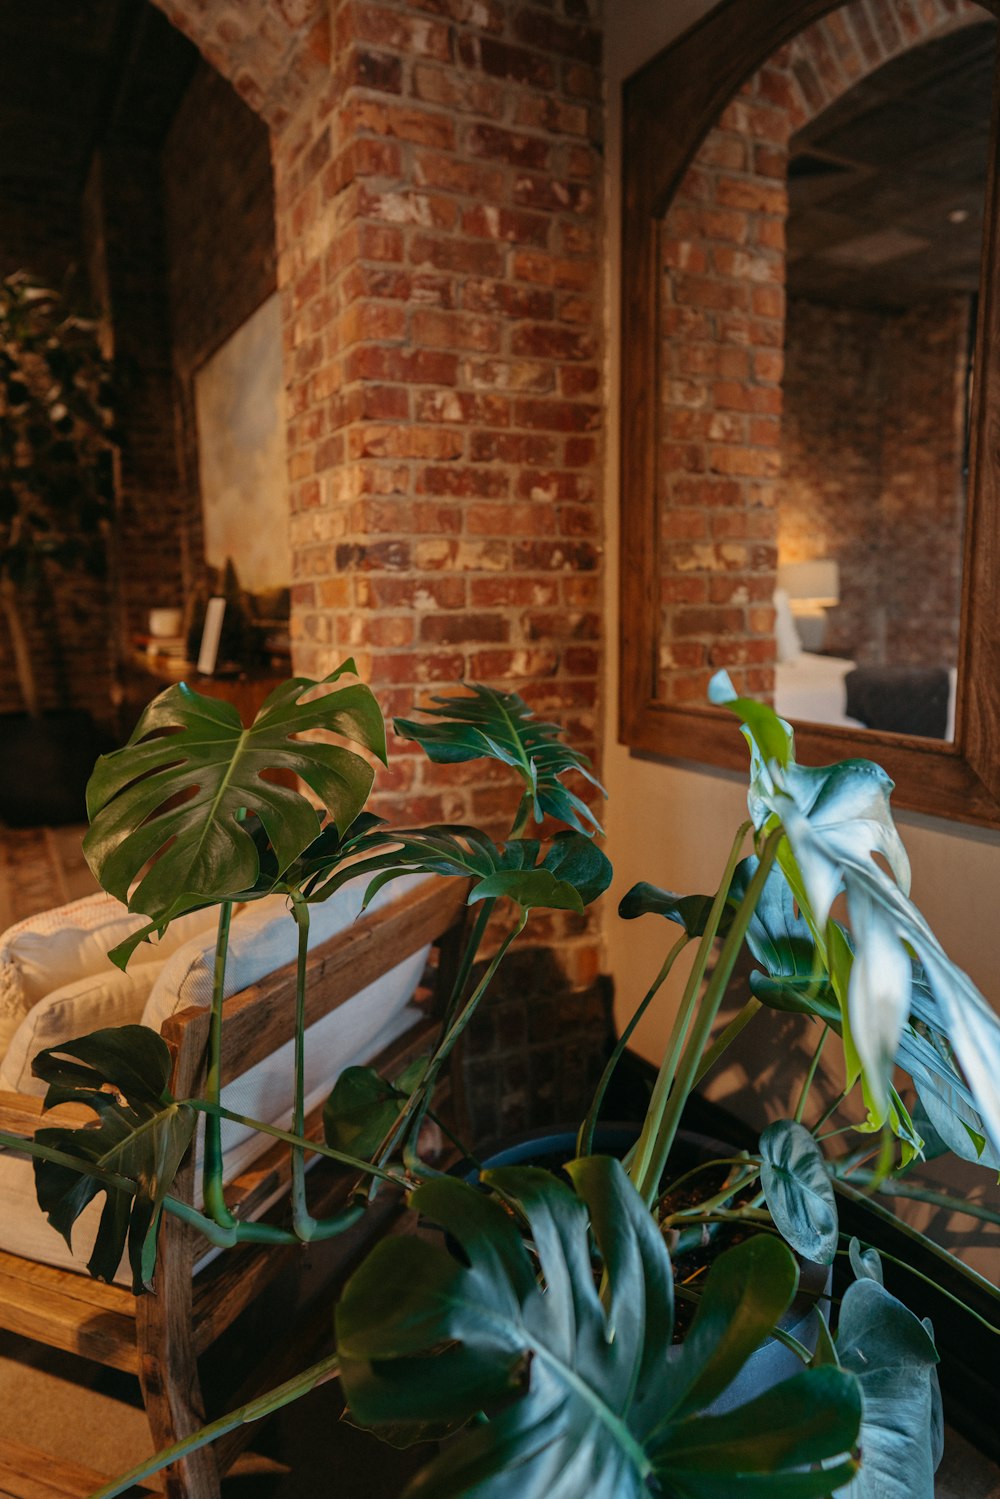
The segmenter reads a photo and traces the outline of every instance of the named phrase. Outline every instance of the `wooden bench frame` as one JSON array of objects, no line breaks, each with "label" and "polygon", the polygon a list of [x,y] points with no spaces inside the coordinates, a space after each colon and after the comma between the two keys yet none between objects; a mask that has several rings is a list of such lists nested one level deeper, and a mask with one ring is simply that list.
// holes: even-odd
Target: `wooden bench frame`
[{"label": "wooden bench frame", "polygon": [[[204,1237],[167,1213],[161,1234],[154,1293],[140,1296],[76,1273],[0,1253],[0,1327],[54,1348],[65,1350],[137,1376],[156,1451],[197,1430],[206,1421],[197,1359],[300,1253],[298,1247],[244,1245],[222,1254],[195,1275],[194,1266],[206,1247]],[[362,918],[309,954],[305,1024],[312,1025],[429,942],[438,946],[437,977],[422,1017],[372,1061],[391,1076],[428,1047],[437,1031],[437,1016],[454,980],[467,886],[458,880],[434,880]],[[294,1031],[295,964],[290,964],[224,1002],[222,1081],[224,1086],[292,1039]],[[0,1494],[16,1499],[79,1499],[108,1481],[110,1476],[92,1472],[0,1437]],[[252,1437],[253,1429],[244,1426],[166,1470],[159,1480],[169,1499],[218,1499],[220,1478]],[[264,1216],[281,1218],[290,1179],[290,1148],[277,1140],[225,1189],[228,1206],[238,1218],[253,1218],[278,1194],[282,1195]],[[162,1033],[174,1056],[171,1089],[177,1098],[197,1096],[204,1078],[209,1024],[208,1011],[193,1007],[167,1020]],[[280,1356],[270,1349],[265,1368],[226,1401],[232,1409],[290,1376],[320,1340],[331,1319],[307,1317],[301,1336],[283,1336]],[[323,1294],[341,1282],[376,1238],[388,1230],[404,1208],[399,1193],[381,1192],[360,1226],[350,1232]],[[44,1116],[39,1098],[0,1092],[0,1130],[26,1137],[53,1123],[90,1123],[94,1116],[87,1108],[67,1105]],[[325,1216],[344,1204],[352,1181],[351,1174],[335,1169],[310,1182],[311,1211]],[[174,1184],[173,1193],[191,1203],[195,1186],[192,1150]],[[307,1119],[307,1135],[321,1139],[321,1109]]]}]

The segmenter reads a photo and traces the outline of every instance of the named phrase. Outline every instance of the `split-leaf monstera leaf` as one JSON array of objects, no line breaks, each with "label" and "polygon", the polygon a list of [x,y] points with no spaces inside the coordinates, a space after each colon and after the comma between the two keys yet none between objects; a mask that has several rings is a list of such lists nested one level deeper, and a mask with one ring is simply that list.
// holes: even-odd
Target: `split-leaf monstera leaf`
[{"label": "split-leaf monstera leaf", "polygon": [[[971,1117],[980,1122],[992,1154],[1000,1145],[1000,1019],[969,978],[949,959],[909,895],[909,865],[888,806],[893,783],[881,768],[868,760],[849,760],[827,767],[803,767],[795,762],[792,729],[767,706],[737,696],[725,672],[712,682],[711,699],[741,717],[751,749],[750,815],[758,830],[780,823],[788,840],[778,859],[831,977],[840,1007],[849,1083],[860,1074],[874,1125],[893,1115],[905,1124],[892,1088],[892,1070],[899,1053],[910,1015],[918,1005],[961,1069],[972,1102]],[[834,901],[842,892],[846,897],[853,950],[829,914]],[[922,994],[915,995],[913,954],[922,966]]]},{"label": "split-leaf monstera leaf", "polygon": [[372,876],[365,897],[365,905],[389,882],[405,874],[436,874],[473,880],[468,903],[490,898],[508,897],[526,910],[541,908],[581,911],[607,889],[613,872],[609,860],[587,835],[568,831],[558,832],[545,849],[538,839],[512,839],[499,846],[474,826],[436,825],[424,829],[400,831],[376,829],[350,842],[353,863],[341,866],[339,852],[333,861],[337,867],[329,877],[319,874],[305,887],[308,899],[325,899],[348,880]]},{"label": "split-leaf monstera leaf", "polygon": [[[385,760],[385,732],[380,710],[370,689],[358,683],[303,700],[304,694],[332,684],[355,667],[349,660],[320,683],[301,677],[285,682],[268,696],[251,726],[245,727],[233,705],[204,697],[182,683],[167,689],[147,707],[126,746],[99,760],[88,786],[87,801],[91,826],[83,845],[87,859],[102,887],[150,918],[151,927],[160,927],[187,910],[233,897],[255,885],[260,867],[259,849],[244,818],[255,813],[269,840],[279,876],[320,833],[320,817],[301,793],[262,777],[262,771],[288,771],[297,774],[317,794],[338,829],[346,830],[362,810],[372,784],[374,770],[365,758],[339,744],[298,736],[321,729],[353,742]],[[122,966],[147,929],[112,954]]]},{"label": "split-leaf monstera leaf", "polygon": [[[514,1486],[522,1499],[647,1499],[652,1484],[680,1499],[726,1499],[735,1493],[779,1499],[823,1499],[851,1478],[861,1407],[856,1381],[838,1368],[810,1369],[724,1415],[704,1414],[756,1347],[771,1334],[794,1294],[798,1274],[791,1252],[776,1239],[759,1236],[722,1254],[710,1272],[695,1320],[678,1359],[672,1351],[673,1281],[667,1249],[645,1205],[617,1161],[595,1155],[568,1165],[574,1190],[537,1168],[504,1168],[483,1174],[488,1194],[454,1179],[436,1179],[414,1192],[411,1205],[447,1232],[453,1251],[421,1238],[391,1238],[380,1243],[348,1284],[337,1312],[337,1338],[344,1386],[354,1420],[395,1431],[472,1422],[412,1483],[407,1499],[501,1499]],[[606,1288],[603,1304],[591,1251],[591,1231],[602,1257]],[[510,1209],[522,1218],[538,1256],[531,1256]]]},{"label": "split-leaf monstera leaf", "polygon": [[600,824],[584,800],[564,787],[561,777],[570,770],[577,771],[603,794],[603,788],[591,772],[589,758],[560,741],[564,731],[559,724],[539,720],[520,696],[471,683],[466,693],[432,698],[433,705],[419,710],[435,722],[424,723],[401,719],[393,721],[396,734],[419,743],[433,763],[459,763],[485,757],[496,759],[514,769],[524,784],[524,798],[530,803],[535,821],[540,823],[545,815],[553,816],[579,832],[601,832]]},{"label": "split-leaf monstera leaf", "polygon": [[73,1225],[89,1203],[103,1191],[106,1199],[88,1268],[93,1277],[112,1282],[127,1244],[136,1294],[151,1277],[162,1205],[193,1135],[197,1115],[189,1105],[176,1101],[167,1089],[173,1060],[162,1037],[143,1025],[131,1025],[96,1032],[40,1052],[32,1064],[33,1073],[48,1084],[45,1109],[66,1103],[84,1104],[96,1113],[98,1124],[73,1130],[54,1128],[37,1130],[36,1142],[81,1162],[79,1169],[37,1157],[34,1162],[36,1191],[40,1207],[71,1247]]}]

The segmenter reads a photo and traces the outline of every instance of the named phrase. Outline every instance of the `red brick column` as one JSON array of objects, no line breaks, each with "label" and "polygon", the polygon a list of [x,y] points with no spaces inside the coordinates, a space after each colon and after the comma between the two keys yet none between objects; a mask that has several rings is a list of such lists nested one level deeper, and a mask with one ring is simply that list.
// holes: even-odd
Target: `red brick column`
[{"label": "red brick column", "polygon": [[[599,246],[600,36],[592,24],[558,19],[545,7],[488,0],[370,5],[346,0],[333,9],[332,79],[312,113],[275,139],[280,284],[284,294],[292,418],[289,432],[297,662],[305,672],[321,672],[350,651],[391,712],[405,710],[421,694],[466,678],[524,690],[539,707],[569,717],[575,742],[596,745],[599,654]],[[439,785],[456,780],[405,756],[395,774],[403,816],[489,816],[496,802],[489,778],[443,798]]]},{"label": "red brick column", "polygon": [[[574,744],[593,754],[599,742],[602,403],[600,298],[602,127],[601,0],[271,0],[159,0],[272,127],[279,285],[283,299],[289,416],[290,520],[294,556],[293,627],[296,669],[315,676],[351,653],[391,714],[465,678],[523,692],[537,709],[566,721]],[[499,776],[474,764],[465,781],[401,747],[383,784],[395,817],[508,820],[512,805]],[[587,920],[565,945],[565,969],[574,983],[588,981],[596,967],[596,940]]]}]

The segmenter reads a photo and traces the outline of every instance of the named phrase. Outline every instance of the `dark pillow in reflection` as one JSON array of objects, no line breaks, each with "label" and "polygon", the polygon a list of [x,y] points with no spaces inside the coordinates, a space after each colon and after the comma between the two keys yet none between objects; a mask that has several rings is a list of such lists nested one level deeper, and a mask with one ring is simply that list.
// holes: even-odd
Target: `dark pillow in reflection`
[{"label": "dark pillow in reflection", "polygon": [[943,739],[946,733],[949,701],[949,671],[941,667],[894,666],[860,666],[845,674],[846,713],[874,730]]}]

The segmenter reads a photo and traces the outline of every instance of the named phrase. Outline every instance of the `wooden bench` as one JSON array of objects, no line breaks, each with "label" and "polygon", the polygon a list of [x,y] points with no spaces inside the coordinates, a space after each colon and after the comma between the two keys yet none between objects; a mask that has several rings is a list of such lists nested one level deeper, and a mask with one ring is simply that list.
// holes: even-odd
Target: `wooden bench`
[{"label": "wooden bench", "polygon": [[[124,1288],[95,1281],[88,1277],[0,1252],[0,1328],[135,1375],[140,1384],[155,1451],[203,1426],[206,1416],[198,1367],[199,1359],[278,1276],[301,1259],[301,1248],[248,1245],[223,1253],[195,1275],[194,1268],[206,1247],[204,1238],[167,1213],[160,1241],[154,1293],[136,1298]],[[309,957],[306,1022],[309,1027],[428,943],[436,944],[437,958],[431,990],[420,998],[421,1017],[372,1062],[391,1077],[429,1047],[437,1029],[436,1018],[454,980],[467,888],[461,881],[432,880],[365,917],[315,950]],[[277,1384],[303,1366],[331,1326],[332,1293],[377,1237],[390,1229],[404,1208],[399,1193],[381,1192],[359,1226],[328,1245],[333,1261],[323,1292],[328,1307],[322,1315],[305,1315],[296,1331],[286,1327],[242,1388],[226,1393],[224,1409],[232,1409]],[[290,965],[224,1002],[222,1083],[229,1083],[293,1038],[295,969]],[[0,1439],[0,1494],[16,1499],[86,1496],[111,1478],[4,1439]],[[266,1217],[281,1222],[290,1181],[290,1152],[276,1141],[225,1189],[228,1206],[238,1218]],[[172,1466],[155,1481],[171,1499],[218,1499],[220,1478],[251,1439],[254,1429],[243,1425],[215,1444]],[[180,1099],[198,1094],[204,1075],[210,1015],[201,1007],[176,1014],[162,1029],[174,1057],[172,1092]],[[94,1117],[85,1107],[64,1106],[43,1116],[39,1098],[0,1092],[0,1130],[29,1138],[39,1126],[89,1123]],[[353,1174],[322,1161],[309,1173],[310,1211],[327,1216],[345,1204]],[[193,1151],[172,1188],[175,1195],[193,1202]],[[306,1121],[310,1138],[322,1138],[321,1109]]]}]

